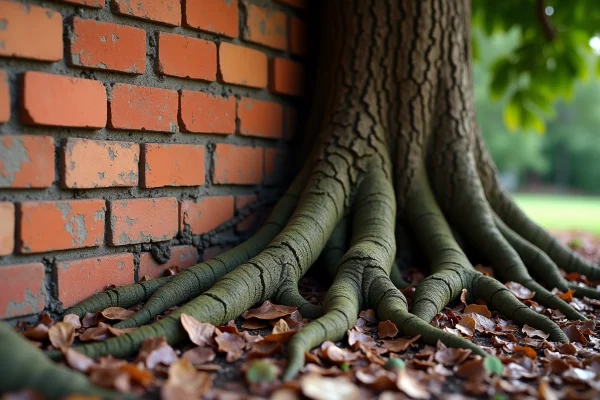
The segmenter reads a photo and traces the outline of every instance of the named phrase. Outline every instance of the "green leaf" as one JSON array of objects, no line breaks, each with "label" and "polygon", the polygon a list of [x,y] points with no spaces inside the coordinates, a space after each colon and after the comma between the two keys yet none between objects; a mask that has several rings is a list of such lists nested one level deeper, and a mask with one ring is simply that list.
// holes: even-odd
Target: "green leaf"
[{"label": "green leaf", "polygon": [[514,132],[521,126],[521,115],[520,111],[521,105],[515,101],[514,102],[514,97],[507,105],[504,110],[503,114],[504,122],[509,131]]},{"label": "green leaf", "polygon": [[499,358],[498,358],[494,356],[488,356],[484,361],[484,366],[489,373],[493,375],[497,375],[501,376],[503,371],[503,365]]},{"label": "green leaf", "polygon": [[385,367],[388,370],[392,370],[390,371],[397,370],[404,370],[406,367],[405,363],[402,359],[396,358],[391,358],[386,362]]},{"label": "green leaf", "polygon": [[350,371],[350,364],[347,362],[345,362],[340,365],[340,370],[344,372],[346,372]]}]

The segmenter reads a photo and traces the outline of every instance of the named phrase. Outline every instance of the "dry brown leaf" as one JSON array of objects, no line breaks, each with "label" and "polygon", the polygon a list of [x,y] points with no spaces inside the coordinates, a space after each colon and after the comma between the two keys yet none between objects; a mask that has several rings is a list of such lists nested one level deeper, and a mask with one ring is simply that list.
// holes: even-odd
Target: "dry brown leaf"
[{"label": "dry brown leaf", "polygon": [[255,309],[251,309],[245,312],[242,316],[245,319],[256,318],[262,320],[274,320],[291,314],[295,311],[297,311],[297,308],[288,306],[274,304],[269,301],[265,301],[260,307]]},{"label": "dry brown leaf", "polygon": [[271,342],[263,340],[252,344],[249,349],[249,352],[246,359],[261,358],[268,357],[281,352],[283,348],[282,344],[277,342]]},{"label": "dry brown leaf", "polygon": [[488,309],[486,305],[470,304],[471,305],[467,305],[463,311],[464,314],[476,314],[481,315],[487,318],[491,318],[491,313]]},{"label": "dry brown leaf", "polygon": [[358,400],[360,396],[360,392],[358,387],[345,377],[331,378],[322,376],[315,374],[310,374],[303,376],[300,380],[300,384],[302,392],[308,398],[316,400]]},{"label": "dry brown leaf", "polygon": [[486,333],[496,333],[496,323],[492,320],[482,315],[474,313],[469,314],[475,321],[475,330],[479,332]]},{"label": "dry brown leaf", "polygon": [[208,346],[216,346],[214,337],[218,331],[214,325],[200,322],[191,316],[186,314],[183,314],[179,317],[183,327],[187,332],[191,342],[201,347]]},{"label": "dry brown leaf", "polygon": [[269,325],[267,321],[260,320],[258,319],[253,318],[243,322],[241,325],[242,329],[254,330],[261,329],[268,327]]},{"label": "dry brown leaf", "polygon": [[356,371],[355,376],[357,380],[377,392],[381,392],[387,390],[394,390],[396,387],[396,375],[393,373],[375,365],[372,364],[368,367]]},{"label": "dry brown leaf", "polygon": [[230,320],[226,325],[222,325],[215,327],[221,332],[226,332],[236,334],[240,334],[239,330],[238,330],[234,320]]},{"label": "dry brown leaf", "polygon": [[154,380],[154,375],[149,371],[140,369],[135,365],[130,364],[126,364],[119,367],[120,371],[127,373],[131,381],[140,385],[145,388],[147,388],[152,384]]},{"label": "dry brown leaf", "polygon": [[197,347],[192,349],[191,349],[184,352],[181,358],[185,359],[195,366],[195,367],[199,365],[205,364],[213,361],[216,356],[214,349],[210,347]]},{"label": "dry brown leaf", "polygon": [[109,320],[125,320],[129,318],[135,314],[135,312],[121,307],[109,307],[101,312],[103,317]]},{"label": "dry brown leaf", "polygon": [[535,296],[535,292],[531,290],[516,282],[507,282],[505,285],[513,295],[519,299],[523,300],[527,300],[531,299]]},{"label": "dry brown leaf", "polygon": [[101,313],[102,312],[91,313],[87,312],[81,321],[84,328],[88,328],[96,325],[103,320],[104,320],[104,318]]},{"label": "dry brown leaf", "polygon": [[518,346],[514,346],[513,350],[515,354],[521,354],[533,360],[537,360],[537,355],[535,351],[535,350],[530,347],[524,346],[520,346],[516,345]]},{"label": "dry brown leaf", "polygon": [[375,346],[376,344],[375,340],[371,336],[367,335],[361,331],[357,327],[353,327],[352,329],[347,331],[348,337],[348,343],[353,350],[357,350],[361,344],[368,346]]},{"label": "dry brown leaf", "polygon": [[420,338],[420,334],[411,338],[398,338],[394,340],[382,340],[382,347],[393,353],[400,353],[405,351],[415,342]]},{"label": "dry brown leaf", "polygon": [[242,352],[246,345],[245,339],[239,335],[234,334],[226,332],[219,335],[215,338],[216,343],[218,344],[218,348],[220,352],[226,353],[226,362],[232,362],[238,359],[242,356]]},{"label": "dry brown leaf", "polygon": [[377,319],[374,310],[370,309],[366,310],[364,310],[359,313],[359,316],[369,323],[373,323],[377,322]]},{"label": "dry brown leaf", "polygon": [[115,389],[120,392],[125,393],[129,393],[131,390],[131,381],[128,373],[120,370],[120,366],[125,364],[124,362],[120,365],[112,365],[108,366],[96,365],[91,366],[89,370],[89,378],[92,383],[98,386],[106,388]]},{"label": "dry brown leaf", "polygon": [[411,373],[406,370],[399,370],[398,373],[396,383],[398,389],[407,395],[413,398],[418,399],[429,399],[431,396],[427,389],[422,385],[420,381],[415,378]]},{"label": "dry brown leaf", "polygon": [[87,372],[90,367],[95,365],[95,361],[89,357],[71,348],[64,348],[63,352],[66,361],[69,366],[74,369],[81,372]]},{"label": "dry brown leaf", "polygon": [[284,319],[279,319],[274,326],[271,334],[273,335],[285,333],[290,331],[290,329],[287,323]]},{"label": "dry brown leaf", "polygon": [[68,314],[63,317],[63,322],[65,322],[69,323],[73,325],[75,329],[81,328],[82,326],[80,319],[77,315],[73,314]]},{"label": "dry brown leaf", "polygon": [[471,354],[471,350],[467,349],[457,348],[451,348],[446,346],[440,341],[438,341],[437,346],[437,351],[435,352],[434,359],[435,361],[444,365],[445,366],[453,366],[461,363],[467,359],[467,357]]},{"label": "dry brown leaf", "polygon": [[111,326],[107,326],[108,331],[113,335],[116,336],[120,336],[126,334],[127,334],[136,330],[140,328],[136,327],[128,328],[116,328]]},{"label": "dry brown leaf", "polygon": [[460,299],[461,303],[465,306],[467,305],[466,296],[467,298],[467,289],[462,289],[461,292]]},{"label": "dry brown leaf", "polygon": [[474,334],[476,326],[476,322],[474,318],[468,315],[464,315],[461,319],[457,325],[456,324],[456,329],[458,330],[465,335],[471,338]]},{"label": "dry brown leaf", "polygon": [[44,312],[40,315],[40,323],[41,323],[49,327],[54,324],[54,320],[53,319],[48,313]]},{"label": "dry brown leaf", "polygon": [[170,365],[178,360],[178,358],[173,349],[167,342],[164,337],[152,337],[144,340],[137,356],[136,362],[142,362],[148,369],[152,370],[159,364]]},{"label": "dry brown leaf", "polygon": [[48,338],[48,333],[49,329],[47,325],[41,323],[33,327],[26,330],[22,333],[27,339],[38,341],[46,341]]},{"label": "dry brown leaf", "polygon": [[109,325],[102,322],[100,322],[97,327],[87,328],[83,333],[79,335],[79,340],[84,342],[89,341],[102,341],[106,339],[110,336]]},{"label": "dry brown leaf", "polygon": [[161,399],[166,400],[193,399],[198,399],[204,394],[208,392],[212,386],[212,374],[197,371],[193,365],[185,359],[181,359],[170,366],[168,372],[169,376],[166,384],[161,389]]},{"label": "dry brown leaf", "polygon": [[563,373],[561,377],[568,382],[575,383],[586,383],[596,378],[596,374],[594,371],[578,368],[571,368]]},{"label": "dry brown leaf", "polygon": [[471,381],[481,381],[485,379],[488,375],[486,368],[484,367],[484,363],[483,359],[479,358],[478,359],[470,360],[463,363],[459,365],[456,369],[456,376],[467,379]]},{"label": "dry brown leaf", "polygon": [[562,343],[556,347],[556,349],[560,354],[573,355],[577,353],[577,348],[571,343]]},{"label": "dry brown leaf", "polygon": [[396,326],[392,321],[388,320],[380,322],[379,321],[378,328],[378,335],[380,339],[391,338],[395,337],[398,333],[398,330]]},{"label": "dry brown leaf", "polygon": [[551,387],[547,379],[541,379],[538,388],[538,395],[540,400],[559,400],[559,396],[558,395]]},{"label": "dry brown leaf", "polygon": [[320,352],[321,353],[320,357],[335,364],[339,365],[345,362],[351,362],[357,359],[359,355],[356,353],[348,350],[340,348],[330,341],[326,341],[321,345]]},{"label": "dry brown leaf", "polygon": [[575,290],[569,289],[564,293],[560,291],[557,294],[557,296],[566,302],[568,302],[569,303],[573,301],[574,297]]},{"label": "dry brown leaf", "polygon": [[526,334],[529,337],[536,337],[536,336],[543,339],[547,339],[549,336],[549,334],[544,332],[545,331],[538,330],[525,324],[523,328],[522,327],[522,332]]},{"label": "dry brown leaf", "polygon": [[75,329],[73,325],[69,323],[65,322],[58,322],[50,327],[48,332],[48,336],[51,343],[55,348],[60,349],[66,347],[70,347],[74,341],[75,335]]}]

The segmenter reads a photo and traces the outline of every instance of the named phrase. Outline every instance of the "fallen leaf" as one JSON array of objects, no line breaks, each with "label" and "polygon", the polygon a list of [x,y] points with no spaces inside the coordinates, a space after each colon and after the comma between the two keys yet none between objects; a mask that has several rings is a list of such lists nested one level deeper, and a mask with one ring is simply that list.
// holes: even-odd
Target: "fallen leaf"
[{"label": "fallen leaf", "polygon": [[321,358],[322,358],[331,362],[335,364],[339,365],[345,362],[350,362],[355,360],[358,358],[358,354],[345,349],[340,348],[330,341],[326,341],[320,346]]},{"label": "fallen leaf", "polygon": [[243,313],[242,316],[245,319],[256,318],[262,320],[274,320],[291,314],[295,311],[297,311],[296,307],[287,306],[274,304],[269,301],[265,301],[260,307],[255,309],[251,309]]},{"label": "fallen leaf", "polygon": [[215,341],[214,337],[217,332],[216,328],[213,324],[199,322],[191,316],[186,314],[183,314],[179,317],[183,327],[187,332],[191,342],[201,347],[208,346],[215,346]]},{"label": "fallen leaf", "polygon": [[274,355],[281,352],[283,348],[282,344],[277,342],[267,341],[263,341],[265,340],[251,344],[247,357],[248,359],[257,358],[262,358]]},{"label": "fallen leaf", "polygon": [[96,325],[104,319],[104,318],[101,313],[102,312],[91,313],[87,312],[81,321],[84,328],[88,328]]},{"label": "fallen leaf", "polygon": [[142,362],[148,369],[152,370],[159,364],[170,365],[179,360],[173,349],[167,342],[164,337],[152,337],[144,340],[137,356],[136,362]]},{"label": "fallen leaf", "polygon": [[109,320],[125,320],[133,316],[136,312],[120,307],[109,307],[101,312],[103,317]]},{"label": "fallen leaf", "polygon": [[473,337],[476,326],[476,322],[474,318],[470,316],[467,315],[462,317],[458,324],[456,325],[456,329],[458,330],[465,335],[469,337]]},{"label": "fallen leaf", "polygon": [[54,320],[53,319],[48,313],[44,312],[40,315],[40,323],[41,323],[49,327],[54,324]]},{"label": "fallen leaf", "polygon": [[413,398],[418,399],[429,399],[430,395],[427,389],[416,379],[406,370],[398,371],[396,383],[398,389],[407,395]]},{"label": "fallen leaf", "polygon": [[540,400],[559,400],[559,396],[551,387],[547,379],[541,379],[538,388],[538,395]]},{"label": "fallen leaf", "polygon": [[375,346],[376,344],[375,340],[370,336],[360,331],[357,327],[353,327],[352,329],[347,331],[348,337],[348,343],[353,350],[357,350],[361,343],[367,346]]},{"label": "fallen leaf", "polygon": [[484,380],[488,373],[484,365],[484,359],[479,358],[479,359],[470,360],[463,363],[458,366],[455,370],[458,377],[464,378],[470,380]]},{"label": "fallen leaf", "polygon": [[467,300],[466,302],[467,294],[467,289],[463,289],[461,290],[460,299],[461,303],[465,306],[467,305]]},{"label": "fallen leaf", "polygon": [[149,371],[140,369],[135,365],[130,364],[126,364],[119,367],[120,371],[127,373],[131,381],[132,381],[146,388],[150,386],[154,380],[154,375]]},{"label": "fallen leaf", "polygon": [[126,328],[116,328],[112,326],[107,326],[108,331],[113,335],[116,336],[120,336],[134,331],[138,329],[138,327]]},{"label": "fallen leaf", "polygon": [[398,333],[398,330],[396,326],[392,321],[388,320],[380,322],[379,321],[378,328],[378,335],[380,339],[391,338],[395,337]]},{"label": "fallen leaf", "polygon": [[109,366],[95,365],[90,367],[89,371],[89,378],[92,383],[98,386],[106,388],[115,389],[120,392],[125,393],[129,393],[131,390],[131,381],[128,373],[120,370],[120,366]]},{"label": "fallen leaf", "polygon": [[522,346],[515,346],[513,350],[516,354],[521,354],[526,356],[533,360],[537,360],[537,355],[535,351],[535,350],[530,347]]},{"label": "fallen leaf", "polygon": [[65,322],[69,323],[73,325],[75,329],[81,328],[82,326],[80,319],[77,315],[73,314],[68,314],[63,317],[63,322]]},{"label": "fallen leaf", "polygon": [[300,380],[300,384],[302,392],[308,398],[316,400],[358,400],[360,396],[359,388],[346,378],[344,377],[333,378],[320,376],[315,374],[310,374],[303,376]]},{"label": "fallen leaf", "polygon": [[513,295],[519,299],[523,300],[527,300],[531,299],[535,296],[535,292],[531,290],[516,282],[507,282],[505,285]]},{"label": "fallen leaf", "polygon": [[71,348],[64,348],[63,352],[66,361],[69,366],[74,369],[81,372],[87,372],[90,367],[95,364],[95,361],[89,357]]},{"label": "fallen leaf", "polygon": [[596,374],[594,371],[577,368],[572,368],[562,373],[562,378],[569,382],[576,383],[585,383],[592,380],[596,378]]},{"label": "fallen leaf", "polygon": [[356,371],[355,376],[357,380],[371,389],[377,392],[381,392],[387,390],[392,390],[396,388],[396,375],[393,373],[371,364],[371,366]]},{"label": "fallen leaf", "polygon": [[255,319],[253,319],[255,318],[244,321],[240,326],[244,329],[253,330],[262,329],[268,327],[269,325],[266,321]]},{"label": "fallen leaf", "polygon": [[218,348],[220,352],[226,353],[226,362],[232,362],[238,359],[242,356],[242,352],[245,347],[246,343],[244,339],[239,335],[234,334],[226,332],[219,335],[215,338],[216,343],[218,344]]},{"label": "fallen leaf", "polygon": [[484,333],[495,333],[496,327],[496,323],[492,320],[482,315],[474,313],[469,314],[475,321],[476,325],[475,327],[476,331]]},{"label": "fallen leaf", "polygon": [[415,342],[420,338],[420,334],[411,338],[398,338],[394,340],[382,340],[382,347],[393,353],[400,353],[405,351]]},{"label": "fallen leaf", "polygon": [[526,323],[522,329],[522,332],[526,334],[529,337],[536,337],[536,336],[543,339],[547,339],[550,335],[541,330],[538,330],[529,326]]},{"label": "fallen leaf", "polygon": [[196,366],[208,363],[214,360],[216,356],[214,349],[210,347],[197,347],[186,351],[182,354],[181,358],[187,360],[196,367]]},{"label": "fallen leaf", "polygon": [[107,324],[100,322],[98,326],[86,329],[83,333],[79,335],[79,340],[84,342],[89,341],[102,341],[109,337],[110,332]]},{"label": "fallen leaf", "polygon": [[491,313],[488,309],[486,305],[470,304],[471,305],[467,305],[463,311],[464,314],[476,314],[481,315],[487,318],[491,318]]},{"label": "fallen leaf", "polygon": [[193,399],[197,399],[201,396],[209,391],[212,386],[212,377],[209,373],[197,371],[189,361],[182,359],[170,365],[168,372],[168,378],[167,382],[161,389],[161,398],[165,400]]},{"label": "fallen leaf", "polygon": [[374,310],[370,309],[366,310],[364,310],[359,313],[359,316],[369,323],[373,323],[377,322],[377,319]]},{"label": "fallen leaf", "polygon": [[572,342],[576,342],[581,343],[585,346],[587,345],[587,341],[584,335],[583,334],[575,324],[571,324],[571,325],[562,328],[563,331],[571,343]]},{"label": "fallen leaf", "polygon": [[574,297],[575,290],[569,289],[565,292],[564,293],[560,291],[557,294],[557,296],[566,302],[569,303],[573,301]]},{"label": "fallen leaf", "polygon": [[55,348],[60,349],[66,347],[70,347],[74,341],[75,335],[75,329],[73,325],[69,323],[65,322],[58,322],[50,327],[48,332],[48,336],[51,343]]},{"label": "fallen leaf", "polygon": [[437,346],[437,351],[435,352],[434,359],[435,361],[444,365],[445,366],[453,366],[462,363],[471,354],[471,350],[467,349],[457,348],[453,348],[445,346],[441,341],[438,341]]},{"label": "fallen leaf", "polygon": [[559,353],[569,355],[573,355],[577,353],[577,348],[571,343],[563,343],[559,345],[556,348]]},{"label": "fallen leaf", "polygon": [[279,319],[275,325],[274,326],[272,331],[272,335],[280,334],[285,333],[290,331],[290,329],[287,323],[284,319]]},{"label": "fallen leaf", "polygon": [[31,340],[40,341],[44,341],[48,339],[48,335],[49,329],[47,325],[41,323],[33,327],[26,330],[22,333],[25,337]]}]

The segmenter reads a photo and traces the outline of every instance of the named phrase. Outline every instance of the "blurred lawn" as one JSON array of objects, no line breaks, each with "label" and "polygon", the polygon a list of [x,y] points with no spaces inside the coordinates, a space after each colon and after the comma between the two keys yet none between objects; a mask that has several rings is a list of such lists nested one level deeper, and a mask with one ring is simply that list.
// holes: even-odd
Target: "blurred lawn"
[{"label": "blurred lawn", "polygon": [[594,233],[600,235],[600,197],[590,197],[558,195],[536,194],[514,194],[513,197],[518,205],[535,221],[547,229],[552,230],[579,230]]}]

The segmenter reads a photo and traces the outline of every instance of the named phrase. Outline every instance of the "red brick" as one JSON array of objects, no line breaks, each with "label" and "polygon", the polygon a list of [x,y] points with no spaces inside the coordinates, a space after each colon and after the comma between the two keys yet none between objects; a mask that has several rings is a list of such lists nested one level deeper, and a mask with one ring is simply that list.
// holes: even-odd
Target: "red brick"
[{"label": "red brick", "polygon": [[51,9],[36,6],[20,4],[15,2],[0,0],[0,8],[4,29],[0,30],[0,56],[16,57],[46,61],[58,61],[62,59],[63,53],[63,27],[61,14]]},{"label": "red brick", "polygon": [[275,0],[277,1],[284,4],[288,5],[292,7],[304,9],[307,8],[307,0]]},{"label": "red brick", "polygon": [[176,199],[172,197],[166,197],[164,198],[132,199],[124,200],[115,200],[109,202],[111,232],[110,233],[110,245],[117,246],[138,243],[144,243],[156,241],[163,241],[172,239],[177,233],[178,227],[178,204]]},{"label": "red brick", "polygon": [[39,312],[43,310],[45,305],[44,272],[45,273],[44,265],[40,263],[0,266],[0,318],[8,318],[22,316]]},{"label": "red brick", "polygon": [[104,236],[105,204],[103,200],[65,200],[61,201],[36,201],[24,202],[20,205],[19,234],[20,244],[19,248],[22,253],[33,253],[98,246],[103,243]]},{"label": "red brick", "polygon": [[205,181],[204,158],[205,151],[203,145],[171,144],[142,144],[142,187],[147,188],[170,186],[199,186],[204,185]]},{"label": "red brick", "polygon": [[245,25],[243,33],[243,38],[248,41],[256,43],[279,50],[285,50],[287,46],[287,21],[286,16],[283,12],[260,7],[246,2],[246,16]]},{"label": "red brick", "polygon": [[308,35],[307,26],[305,22],[300,19],[296,17],[291,16],[289,19],[289,29],[288,33],[289,39],[289,50],[292,54],[305,55],[308,49],[307,38],[308,40]]},{"label": "red brick", "polygon": [[217,144],[214,155],[214,176],[213,180],[215,184],[260,184],[262,179],[263,165],[263,148],[244,147],[228,144]]},{"label": "red brick", "polygon": [[163,276],[170,267],[178,267],[181,269],[186,269],[198,263],[198,250],[193,246],[173,246],[171,249],[171,257],[166,263],[160,264],[154,260],[154,257],[148,252],[142,252],[140,255],[138,275],[140,278],[146,275],[153,279]]},{"label": "red brick", "polygon": [[73,24],[73,33],[70,37],[70,56],[72,65],[83,67],[125,72],[136,74],[143,74],[146,69],[145,65],[146,59],[146,35],[144,30],[127,26],[90,20],[75,18]]},{"label": "red brick", "polygon": [[180,124],[183,131],[195,133],[230,134],[235,133],[236,125],[236,102],[233,96],[227,98],[206,93],[183,90],[180,97]]},{"label": "red brick", "polygon": [[271,78],[269,88],[270,91],[278,94],[298,96],[302,96],[304,93],[304,73],[302,65],[296,62],[281,58],[276,58],[271,60]]},{"label": "red brick", "polygon": [[223,253],[233,248],[231,245],[226,245],[222,246],[215,246],[204,249],[203,254],[203,261],[207,261],[214,258]]},{"label": "red brick", "polygon": [[10,118],[10,92],[8,78],[7,74],[5,70],[0,70],[0,123],[8,122]]},{"label": "red brick", "polygon": [[242,135],[268,138],[274,139],[283,137],[283,108],[280,104],[248,98],[243,98],[239,101],[238,110],[238,117],[240,121],[240,132]]},{"label": "red brick", "polygon": [[159,33],[158,48],[158,70],[159,74],[207,81],[214,81],[216,78],[217,66],[217,51],[215,43],[195,38],[161,32]]},{"label": "red brick", "polygon": [[168,25],[175,26],[181,25],[181,5],[180,0],[114,0],[112,3],[113,12],[137,18],[150,20]]},{"label": "red brick", "polygon": [[283,179],[285,175],[287,163],[287,156],[286,152],[278,149],[267,148],[264,149],[265,155],[265,174],[264,172],[265,180],[264,184],[271,185],[275,185],[283,183]]},{"label": "red brick", "polygon": [[139,145],[131,142],[103,141],[98,141],[83,139],[69,138],[64,141],[61,150],[61,162],[60,166],[61,186],[65,188],[76,188],[80,189],[106,187],[121,187],[138,186]]},{"label": "red brick", "polygon": [[190,228],[193,235],[198,235],[207,233],[233,218],[234,212],[234,198],[231,196],[220,196],[216,197],[204,197],[197,202],[187,201],[182,201],[180,209],[180,229],[182,232],[187,224]]},{"label": "red brick", "polygon": [[114,129],[141,130],[174,133],[178,131],[177,119],[178,107],[178,93],[175,91],[163,89],[147,87],[143,87],[119,83],[112,86],[112,98],[110,104],[110,117],[109,126]]},{"label": "red brick", "polygon": [[104,8],[105,4],[105,0],[59,0],[57,1],[62,1],[63,3],[67,3],[77,5],[85,6],[95,8]]},{"label": "red brick", "polygon": [[0,225],[0,256],[11,255],[14,249],[15,237],[15,207],[13,203],[7,202],[0,202],[0,221],[2,222]]},{"label": "red brick", "polygon": [[260,51],[228,43],[219,43],[219,70],[223,82],[238,85],[259,88],[265,88],[267,84],[268,67],[266,54]]},{"label": "red brick", "polygon": [[54,178],[55,151],[53,138],[48,136],[18,135],[4,135],[0,137],[0,187],[5,188],[46,188],[52,185]]},{"label": "red brick", "polygon": [[184,24],[189,27],[234,38],[238,36],[238,0],[205,0],[201,1],[195,0],[184,0],[185,4],[184,11]]},{"label": "red brick", "polygon": [[103,290],[110,285],[114,285],[118,286],[130,284],[134,282],[134,262],[132,254],[124,253],[110,255],[56,262],[54,268],[54,278],[56,282],[58,291],[58,298],[62,303],[63,307],[70,307],[79,302]]},{"label": "red brick", "polygon": [[25,123],[41,125],[88,128],[101,128],[106,126],[107,114],[107,98],[105,88],[101,82],[93,80],[74,78],[38,72],[25,72],[23,82],[22,117]]},{"label": "red brick", "polygon": [[[236,232],[244,232],[248,231],[254,227],[258,221],[258,217],[257,213],[253,213],[236,225]],[[253,203],[257,201],[257,196],[253,194],[249,195],[235,196],[235,208],[237,211],[242,210],[246,206]]]}]

